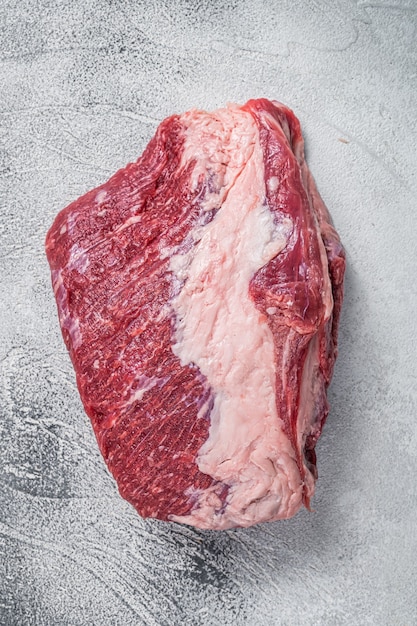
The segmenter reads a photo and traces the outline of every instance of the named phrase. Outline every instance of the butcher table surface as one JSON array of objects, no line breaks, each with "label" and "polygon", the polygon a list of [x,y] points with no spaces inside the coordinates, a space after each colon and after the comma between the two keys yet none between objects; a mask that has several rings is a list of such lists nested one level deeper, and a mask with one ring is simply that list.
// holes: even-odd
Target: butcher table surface
[{"label": "butcher table surface", "polygon": [[[0,624],[6,626],[130,626],[314,626],[417,625],[416,360],[416,219],[417,3],[412,0],[335,1],[265,0],[152,0],[4,0],[0,4],[0,283]],[[100,454],[77,393],[73,370],[61,337],[43,245],[45,233],[59,210],[139,155],[164,117],[194,107],[211,110],[230,102],[242,103],[254,96],[282,100],[298,114],[305,133],[307,160],[347,250],[346,293],[340,331],[340,352],[329,394],[331,412],[317,448],[319,477],[312,513],[304,509],[291,520],[224,532],[212,532],[140,518],[129,504],[122,500]]]}]

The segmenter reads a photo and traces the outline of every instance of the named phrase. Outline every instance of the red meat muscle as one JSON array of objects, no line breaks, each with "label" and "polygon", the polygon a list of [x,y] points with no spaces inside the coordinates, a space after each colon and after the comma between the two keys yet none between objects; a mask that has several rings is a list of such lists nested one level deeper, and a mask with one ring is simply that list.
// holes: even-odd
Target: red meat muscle
[{"label": "red meat muscle", "polygon": [[101,452],[123,495],[143,516],[183,522],[204,528],[226,528],[290,517],[313,496],[316,477],[315,446],[328,413],[327,390],[336,357],[337,331],[343,295],[344,253],[337,234],[305,162],[300,125],[293,113],[281,104],[262,99],[208,113],[192,111],[163,120],[142,156],[59,213],[47,235],[46,248],[63,336],[74,366],[80,395],[93,426]]}]

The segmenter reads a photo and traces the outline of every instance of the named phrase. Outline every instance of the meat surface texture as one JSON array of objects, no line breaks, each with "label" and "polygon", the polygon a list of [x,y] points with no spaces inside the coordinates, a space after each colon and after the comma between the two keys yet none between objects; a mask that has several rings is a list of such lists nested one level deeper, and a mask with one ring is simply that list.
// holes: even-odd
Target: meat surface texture
[{"label": "meat surface texture", "polygon": [[303,504],[308,508],[317,477],[315,446],[328,413],[327,390],[336,357],[337,330],[342,301],[345,260],[341,243],[305,162],[300,124],[294,114],[281,103],[261,99],[207,113],[195,110],[163,120],[142,156],[59,213],[47,235],[46,248],[63,336],[75,369],[79,391],[105,461],[117,482],[121,494],[143,515],[213,529],[243,527],[293,516]]}]

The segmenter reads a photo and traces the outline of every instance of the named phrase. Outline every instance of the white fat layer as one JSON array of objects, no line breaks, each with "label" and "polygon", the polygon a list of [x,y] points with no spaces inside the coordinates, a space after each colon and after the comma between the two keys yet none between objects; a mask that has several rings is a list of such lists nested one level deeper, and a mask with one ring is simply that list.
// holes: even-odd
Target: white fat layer
[{"label": "white fat layer", "polygon": [[200,111],[184,115],[188,128],[184,154],[186,160],[196,159],[192,179],[195,186],[207,172],[221,181],[221,190],[207,193],[203,201],[203,209],[221,206],[213,220],[205,226],[197,226],[192,238],[195,244],[188,252],[171,257],[171,269],[175,279],[184,285],[172,302],[176,318],[176,339],[173,350],[183,365],[195,362],[215,393],[209,436],[199,452],[197,460],[200,471],[229,486],[227,502],[223,512],[217,486],[192,494],[196,504],[190,515],[181,517],[173,516],[173,520],[206,527],[225,528],[289,516],[299,507],[302,497],[302,482],[292,446],[284,432],[276,409],[274,343],[267,319],[256,307],[249,295],[249,283],[254,274],[284,248],[290,229],[288,224],[277,226],[265,202],[265,190],[263,156],[255,123],[251,115],[229,105],[213,117]]}]

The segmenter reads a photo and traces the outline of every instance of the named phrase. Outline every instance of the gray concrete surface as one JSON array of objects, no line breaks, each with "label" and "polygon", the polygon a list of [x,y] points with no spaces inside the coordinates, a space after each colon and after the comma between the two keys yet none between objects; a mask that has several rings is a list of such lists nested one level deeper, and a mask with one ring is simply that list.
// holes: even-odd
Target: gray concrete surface
[{"label": "gray concrete surface", "polygon": [[[1,0],[0,5],[0,207],[1,336],[0,347],[0,623],[4,625],[68,626],[285,625],[412,625],[417,623],[416,566],[416,334],[416,142],[417,83],[416,4],[413,0],[336,1],[190,0],[106,0]],[[340,336],[340,355],[330,393],[332,410],[318,448],[319,478],[313,513],[303,511],[290,521],[216,534],[142,519],[121,499],[101,457],[77,394],[73,372],[60,335],[42,241],[57,211],[140,154],[162,117],[196,106],[208,109],[258,96],[277,98],[292,107],[303,122],[308,161],[346,247],[348,260],[345,303]]]}]

